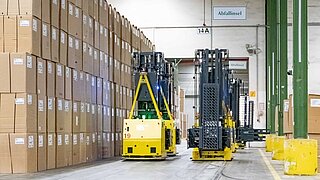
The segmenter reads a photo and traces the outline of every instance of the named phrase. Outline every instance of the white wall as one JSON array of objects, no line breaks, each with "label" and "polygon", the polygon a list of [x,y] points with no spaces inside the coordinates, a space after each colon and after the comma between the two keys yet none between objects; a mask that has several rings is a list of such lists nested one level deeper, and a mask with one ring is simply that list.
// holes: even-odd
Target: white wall
[{"label": "white wall", "polygon": [[[213,43],[212,48],[228,48],[232,57],[249,57],[249,79],[250,83],[249,87],[250,91],[257,91],[257,97],[251,99],[255,101],[255,115],[261,110],[263,114],[261,117],[255,116],[254,127],[259,128],[264,128],[266,124],[265,98],[266,94],[265,57],[265,28],[259,28],[257,33],[255,27],[246,28],[240,27],[229,27],[225,28],[217,28],[213,29]],[[204,20],[203,7],[203,1],[195,0],[109,0],[108,2],[115,6],[119,12],[128,18],[131,22],[139,27],[189,26],[201,26]],[[195,49],[204,48],[211,48],[211,35],[198,35],[196,29],[144,29],[143,31],[156,46],[157,51],[164,51],[166,58],[193,58]],[[206,6],[206,25],[223,25],[265,25],[265,0],[212,0],[213,5],[247,6],[247,20],[229,21],[210,21],[211,17],[211,0],[205,0]],[[249,44],[255,45],[258,36],[258,46],[262,51],[258,56],[258,61],[256,56],[249,56],[244,45]],[[193,79],[188,80],[186,75],[181,81],[181,87],[186,90],[186,94],[192,93],[189,82]],[[193,112],[191,100],[186,100],[186,113]],[[189,122],[191,122],[193,114],[189,113]],[[190,68],[193,73],[193,67]]]}]

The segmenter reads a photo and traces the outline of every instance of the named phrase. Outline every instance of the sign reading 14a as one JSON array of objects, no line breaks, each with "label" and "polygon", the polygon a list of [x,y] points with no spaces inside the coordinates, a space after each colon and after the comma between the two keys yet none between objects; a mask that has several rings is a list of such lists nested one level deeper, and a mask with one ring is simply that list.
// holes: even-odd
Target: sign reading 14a
[{"label": "sign reading 14a", "polygon": [[203,28],[198,28],[197,31],[198,34],[210,34],[210,29],[206,27],[201,27]]}]

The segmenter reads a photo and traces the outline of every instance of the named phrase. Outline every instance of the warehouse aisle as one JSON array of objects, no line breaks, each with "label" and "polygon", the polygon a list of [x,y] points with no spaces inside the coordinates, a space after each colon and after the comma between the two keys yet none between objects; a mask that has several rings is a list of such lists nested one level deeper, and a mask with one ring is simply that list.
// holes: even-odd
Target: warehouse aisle
[{"label": "warehouse aisle", "polygon": [[274,179],[274,177],[266,165],[261,152],[269,161],[277,172],[278,176],[282,179],[320,179],[319,176],[315,177],[294,177],[282,175],[281,163],[277,161],[271,161],[270,153],[266,153],[257,149],[252,149],[240,150],[235,155],[235,159],[231,162],[194,162],[190,160],[191,149],[187,150],[186,147],[186,143],[184,140],[183,144],[178,146],[180,152],[178,156],[169,159],[165,161],[155,162],[157,161],[122,161],[118,160],[100,161],[94,164],[53,170],[27,175],[0,175],[0,179],[44,179],[42,180],[83,179],[97,180],[104,179],[134,179],[143,180],[156,179],[163,180],[191,179],[204,180],[219,179],[226,180],[230,179],[243,180],[258,180],[256,179],[270,180]]}]

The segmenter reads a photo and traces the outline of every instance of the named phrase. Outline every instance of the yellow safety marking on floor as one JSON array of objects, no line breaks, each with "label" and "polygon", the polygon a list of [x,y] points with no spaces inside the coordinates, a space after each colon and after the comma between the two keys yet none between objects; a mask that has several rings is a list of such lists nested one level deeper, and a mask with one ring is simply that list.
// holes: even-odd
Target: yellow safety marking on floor
[{"label": "yellow safety marking on floor", "polygon": [[277,180],[281,180],[280,176],[278,174],[272,166],[269,161],[265,155],[260,148],[259,151],[266,165],[273,176],[274,179]]}]

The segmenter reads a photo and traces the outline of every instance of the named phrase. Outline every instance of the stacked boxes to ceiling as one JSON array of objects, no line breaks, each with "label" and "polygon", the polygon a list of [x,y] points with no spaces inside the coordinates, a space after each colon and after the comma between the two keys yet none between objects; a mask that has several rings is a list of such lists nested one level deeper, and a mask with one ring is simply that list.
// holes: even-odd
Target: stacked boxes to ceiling
[{"label": "stacked boxes to ceiling", "polygon": [[[141,32],[133,26],[104,0],[1,0],[0,5],[0,78],[0,173],[21,173],[34,172],[63,167],[94,161],[98,159],[121,155],[122,139],[122,122],[131,106],[133,90],[131,77],[131,52],[142,50],[142,45],[152,48],[150,41],[143,42],[136,35]],[[134,41],[136,46],[131,45]],[[132,29],[136,31],[134,35]]]}]

